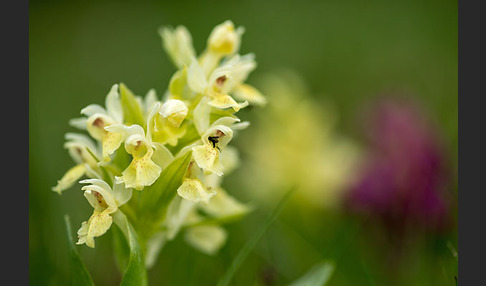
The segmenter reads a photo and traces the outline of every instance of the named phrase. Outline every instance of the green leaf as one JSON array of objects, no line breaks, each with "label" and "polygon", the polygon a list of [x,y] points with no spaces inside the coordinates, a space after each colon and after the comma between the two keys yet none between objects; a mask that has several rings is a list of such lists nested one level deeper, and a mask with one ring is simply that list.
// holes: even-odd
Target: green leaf
[{"label": "green leaf", "polygon": [[128,221],[125,215],[121,211],[117,211],[114,215],[113,214],[115,222],[123,233],[124,233],[129,245],[130,253],[129,257],[128,264],[123,275],[122,280],[120,285],[123,286],[139,285],[141,286],[148,285],[147,278],[147,272],[145,266],[142,252],[141,247],[139,243],[138,236],[132,226]]},{"label": "green leaf", "polygon": [[131,90],[128,89],[124,83],[120,83],[119,87],[120,91],[120,96],[124,119],[125,124],[131,125],[133,124],[137,124],[144,127],[144,119],[142,107],[139,101],[137,101],[136,97]]},{"label": "green leaf", "polygon": [[264,234],[272,224],[291,196],[296,189],[296,187],[293,187],[284,195],[275,208],[260,228],[252,238],[246,243],[232,262],[232,263],[225,273],[221,278],[217,285],[220,286],[224,286],[229,285],[232,278],[236,272],[248,255],[253,249]]},{"label": "green leaf", "polygon": [[187,93],[186,88],[187,90],[187,66],[184,65],[182,69],[183,70],[178,70],[172,77],[169,84],[169,91],[173,98],[176,99],[183,99]]},{"label": "green leaf", "polygon": [[80,257],[76,247],[72,238],[72,234],[70,220],[68,215],[64,216],[68,241],[68,250],[70,258],[70,268],[72,281],[72,285],[95,285],[86,267]]},{"label": "green leaf", "polygon": [[332,262],[322,261],[313,267],[306,273],[301,277],[288,285],[290,286],[321,286],[326,285],[334,271],[334,265]]},{"label": "green leaf", "polygon": [[112,228],[113,238],[113,247],[115,256],[115,260],[118,268],[121,273],[127,267],[130,253],[130,249],[126,239],[125,238],[123,233],[120,229],[119,227],[114,227]]},{"label": "green leaf", "polygon": [[192,157],[192,151],[189,151],[184,155],[175,159],[162,171],[160,176],[154,184],[149,187],[146,187],[143,191],[141,205],[148,215],[157,221],[163,220],[168,206],[176,194],[177,190],[182,183]]}]

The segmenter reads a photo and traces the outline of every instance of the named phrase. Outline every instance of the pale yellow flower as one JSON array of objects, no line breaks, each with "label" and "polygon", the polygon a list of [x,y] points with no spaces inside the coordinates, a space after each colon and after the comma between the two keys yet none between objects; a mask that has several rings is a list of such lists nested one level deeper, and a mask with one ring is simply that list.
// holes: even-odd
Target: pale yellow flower
[{"label": "pale yellow flower", "polygon": [[224,65],[214,70],[207,80],[204,72],[198,63],[194,60],[187,70],[187,82],[192,91],[208,96],[210,98],[209,105],[220,109],[233,108],[236,112],[248,105],[247,101],[240,103],[236,102],[228,93],[227,86],[228,86],[227,81],[233,81],[234,67],[233,65]]},{"label": "pale yellow flower", "polygon": [[147,122],[148,136],[152,141],[173,146],[177,145],[178,139],[185,135],[186,131],[186,127],[181,125],[181,124],[187,115],[188,111],[188,107],[182,101],[174,99],[169,99],[164,104],[156,103],[148,117]]},{"label": "pale yellow flower", "polygon": [[86,129],[91,136],[102,143],[102,160],[99,164],[105,164],[111,160],[110,155],[119,148],[123,140],[123,137],[116,133],[110,132],[104,128],[113,124],[118,124],[123,122],[123,114],[118,91],[118,84],[114,84],[106,97],[105,103],[106,109],[96,104],[90,105],[81,110],[81,114],[87,116],[87,118],[77,118],[70,121],[71,125],[82,129]]},{"label": "pale yellow flower", "polygon": [[209,75],[218,65],[221,59],[234,54],[238,52],[241,42],[241,37],[244,32],[244,28],[242,27],[235,28],[234,24],[229,19],[213,29],[208,38],[206,49],[199,58],[198,61],[205,75]]},{"label": "pale yellow flower", "polygon": [[249,122],[236,123],[241,121],[237,118],[231,117],[222,117],[217,120],[202,134],[201,139],[196,145],[192,147],[194,160],[199,167],[204,170],[205,174],[213,173],[220,176],[223,175],[223,166],[220,160],[220,154],[233,137],[234,130],[240,130],[246,128],[249,124]]},{"label": "pale yellow flower", "polygon": [[300,186],[295,194],[296,199],[305,206],[331,209],[338,206],[346,188],[352,181],[360,153],[359,145],[336,128],[338,122],[337,111],[330,101],[316,102],[312,97],[304,81],[296,73],[288,72],[280,75],[272,74],[260,79],[260,83],[272,104],[267,107],[264,116],[261,116],[246,138],[250,140],[241,144],[247,148],[249,166],[245,175],[253,179],[245,181],[246,187],[256,198],[271,204],[280,191],[285,191],[290,184]]},{"label": "pale yellow flower", "polygon": [[169,27],[165,27],[158,30],[163,40],[163,45],[166,51],[175,65],[180,69],[184,64],[189,65],[192,59],[195,55],[194,47],[193,47],[191,34],[189,32],[184,26],[178,26],[174,29]]},{"label": "pale yellow flower", "polygon": [[99,178],[100,171],[94,156],[98,155],[98,150],[90,138],[81,134],[71,133],[67,133],[65,137],[67,141],[64,145],[75,162],[77,164],[68,170],[52,189],[54,191],[60,194],[63,191],[69,188],[82,177],[86,175],[92,178]]},{"label": "pale yellow flower", "polygon": [[189,166],[186,176],[183,181],[182,185],[176,190],[179,196],[187,200],[197,203],[201,202],[204,203],[208,203],[211,198],[216,194],[215,190],[208,186],[205,182],[205,176],[192,160]]},{"label": "pale yellow flower", "polygon": [[124,187],[123,184],[115,184],[113,189],[104,181],[98,179],[82,180],[80,183],[84,183],[91,184],[81,188],[85,191],[84,195],[90,204],[94,209],[93,213],[88,221],[83,222],[81,227],[78,231],[78,240],[77,244],[85,244],[91,248],[95,248],[95,243],[94,238],[103,235],[110,227],[113,221],[112,214],[118,210],[118,207],[124,204],[131,198],[132,190]]},{"label": "pale yellow flower", "polygon": [[[124,182],[127,188],[134,188],[141,191],[145,186],[150,186],[156,181],[160,174],[163,166],[167,165],[169,161],[173,158],[172,154],[161,144],[152,143],[149,139],[146,138],[145,133],[142,127],[138,125],[124,126],[126,125],[117,124],[106,127],[106,129],[112,133],[119,134],[124,139],[126,152],[132,155],[132,160],[128,167],[123,171],[121,177],[115,177],[118,184],[119,183]],[[158,160],[158,164],[154,162]]]},{"label": "pale yellow flower", "polygon": [[199,179],[185,178],[183,182],[179,188],[178,187],[177,193],[183,198],[195,202],[202,202],[206,203],[217,193],[213,190],[208,190]]},{"label": "pale yellow flower", "polygon": [[208,38],[207,46],[209,51],[220,54],[225,55],[229,55],[237,52],[240,46],[241,40],[241,36],[244,32],[244,28],[239,26],[236,30],[233,23],[230,19],[213,28],[213,29]]},{"label": "pale yellow flower", "polygon": [[213,225],[205,225],[203,226],[197,226],[189,228],[185,233],[184,237],[187,243],[202,252],[209,255],[213,255],[217,253],[217,252],[227,240],[227,233],[221,226]]},{"label": "pale yellow flower", "polygon": [[[206,203],[199,203],[194,205],[192,209],[185,211],[185,219],[183,223],[186,227],[185,236],[186,242],[195,248],[206,254],[213,255],[223,246],[227,238],[227,233],[220,225],[204,225],[204,219],[218,219],[222,221],[228,221],[232,219],[236,219],[248,213],[251,208],[235,199],[224,191],[219,185],[220,177],[214,174],[206,175],[205,183],[207,188],[213,190],[216,194]],[[202,217],[197,211],[202,210],[208,217]]]},{"label": "pale yellow flower", "polygon": [[233,131],[230,127],[223,125],[217,125],[210,128],[205,132],[201,138],[203,143],[204,144],[192,147],[193,153],[193,157],[197,165],[202,169],[207,172],[214,173],[219,175],[223,175],[223,168],[221,163],[219,159],[221,150],[229,143],[233,136]]}]

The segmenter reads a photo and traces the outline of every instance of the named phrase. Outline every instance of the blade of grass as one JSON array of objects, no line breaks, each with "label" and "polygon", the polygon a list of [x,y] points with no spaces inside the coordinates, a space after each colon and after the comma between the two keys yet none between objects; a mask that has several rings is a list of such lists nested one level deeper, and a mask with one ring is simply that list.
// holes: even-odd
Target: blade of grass
[{"label": "blade of grass", "polygon": [[360,259],[361,267],[365,275],[368,285],[372,286],[376,285],[375,280],[374,282],[373,276],[369,268],[367,263],[365,261],[363,256],[360,256]]},{"label": "blade of grass", "polygon": [[95,285],[86,267],[81,259],[73,241],[72,236],[72,231],[69,216],[65,214],[64,218],[66,227],[66,229],[68,240],[68,248],[70,259],[70,268],[72,281],[72,285]]},{"label": "blade of grass", "polygon": [[289,189],[279,202],[275,208],[254,236],[246,243],[232,262],[230,266],[225,273],[221,278],[217,285],[218,286],[227,286],[238,269],[246,258],[256,245],[257,243],[268,229],[279,214],[293,193],[297,189],[294,187]]}]

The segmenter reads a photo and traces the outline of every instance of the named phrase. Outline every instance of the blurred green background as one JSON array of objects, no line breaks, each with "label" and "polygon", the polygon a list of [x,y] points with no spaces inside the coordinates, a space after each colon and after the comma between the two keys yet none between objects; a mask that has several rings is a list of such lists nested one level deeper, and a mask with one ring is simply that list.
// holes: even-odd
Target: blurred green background
[{"label": "blurred green background", "polygon": [[[79,116],[81,109],[91,103],[104,104],[104,99],[113,83],[123,82],[138,95],[145,95],[150,88],[155,88],[159,96],[163,94],[175,70],[162,48],[157,28],[164,25],[185,25],[191,33],[198,54],[204,49],[207,37],[214,26],[228,19],[246,30],[242,40],[241,53],[255,53],[258,66],[247,81],[254,83],[261,76],[282,68],[292,69],[304,78],[317,103],[323,100],[332,101],[339,112],[338,131],[359,141],[360,135],[356,123],[356,115],[365,102],[385,92],[402,90],[423,104],[430,117],[439,127],[454,168],[454,179],[457,183],[457,136],[458,40],[457,1],[383,1],[309,1],[206,1],[45,1],[31,0],[29,4],[29,278],[31,285],[68,285],[70,280],[63,216],[68,213],[75,231],[90,214],[91,209],[77,185],[60,196],[50,190],[73,163],[63,146],[65,133],[76,130],[68,125],[68,120]],[[237,272],[231,285],[282,285],[293,281],[321,259],[335,260],[336,268],[329,285],[388,285],[387,268],[360,224],[353,220],[323,211],[293,211],[291,202]],[[148,274],[152,285],[214,285],[242,246],[252,236],[270,209],[258,208],[242,221],[228,225],[229,239],[218,256],[213,257],[202,254],[186,245],[180,237],[166,246],[157,264]],[[422,241],[410,252],[396,285],[453,285],[457,269],[456,261],[447,246],[449,242],[457,248],[457,229],[447,234]],[[110,232],[97,239],[96,250],[81,246],[79,250],[96,283],[100,285],[116,285],[120,280],[111,251],[111,236]],[[224,187],[243,201],[251,200],[242,188],[237,170],[225,180]],[[264,112],[254,109],[244,113],[245,119],[252,120],[252,113]]]}]

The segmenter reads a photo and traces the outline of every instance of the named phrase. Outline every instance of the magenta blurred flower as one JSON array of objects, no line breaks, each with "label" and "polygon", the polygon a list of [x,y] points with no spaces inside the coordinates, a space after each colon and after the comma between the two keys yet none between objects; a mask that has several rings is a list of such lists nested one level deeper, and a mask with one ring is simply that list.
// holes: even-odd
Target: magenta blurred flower
[{"label": "magenta blurred flower", "polygon": [[414,104],[407,101],[387,98],[379,101],[372,105],[364,121],[367,139],[370,144],[370,149],[364,160],[361,171],[356,182],[349,190],[346,201],[347,209],[354,213],[365,214],[379,218],[390,228],[421,227],[425,229],[438,231],[446,229],[451,224],[450,211],[450,205],[447,192],[451,185],[450,170],[437,133],[427,121],[423,112]]}]

